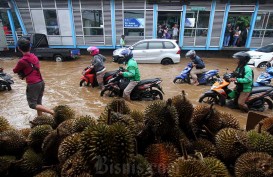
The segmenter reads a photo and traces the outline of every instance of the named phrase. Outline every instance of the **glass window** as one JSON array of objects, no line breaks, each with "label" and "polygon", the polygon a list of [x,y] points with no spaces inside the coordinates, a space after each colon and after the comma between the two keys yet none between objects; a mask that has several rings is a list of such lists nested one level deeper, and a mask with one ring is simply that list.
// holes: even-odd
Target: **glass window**
[{"label": "glass window", "polygon": [[59,28],[57,18],[56,10],[44,10],[44,15],[46,27],[47,33],[47,35],[57,35],[61,34],[59,32]]},{"label": "glass window", "polygon": [[134,50],[140,50],[147,49],[147,42],[142,42],[144,43],[139,43],[133,46],[134,48]]},{"label": "glass window", "polygon": [[163,43],[161,42],[149,42],[149,49],[163,49]]},{"label": "glass window", "polygon": [[257,50],[257,51],[262,52],[273,52],[273,45],[269,45],[262,47],[258,49]]},{"label": "glass window", "polygon": [[184,35],[189,37],[202,36],[207,36],[207,32],[209,23],[210,12],[208,11],[197,11],[195,12],[191,12],[186,14],[185,27],[185,33]]},{"label": "glass window", "polygon": [[174,44],[170,42],[164,42],[164,45],[166,49],[171,49],[175,48]]},{"label": "glass window", "polygon": [[127,36],[144,36],[144,30],[145,24],[144,15],[144,11],[142,10],[137,10],[131,11],[132,10],[128,11],[124,11],[124,34]]},{"label": "glass window", "polygon": [[84,10],[82,11],[82,15],[83,25],[84,35],[103,35],[103,24],[102,11],[100,10]]}]

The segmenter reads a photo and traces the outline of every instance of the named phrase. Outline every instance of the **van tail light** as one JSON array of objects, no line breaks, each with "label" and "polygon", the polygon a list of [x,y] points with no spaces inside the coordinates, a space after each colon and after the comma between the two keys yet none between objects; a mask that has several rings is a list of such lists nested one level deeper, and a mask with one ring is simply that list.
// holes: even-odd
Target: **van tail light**
[{"label": "van tail light", "polygon": [[176,54],[181,54],[181,51],[180,48]]}]

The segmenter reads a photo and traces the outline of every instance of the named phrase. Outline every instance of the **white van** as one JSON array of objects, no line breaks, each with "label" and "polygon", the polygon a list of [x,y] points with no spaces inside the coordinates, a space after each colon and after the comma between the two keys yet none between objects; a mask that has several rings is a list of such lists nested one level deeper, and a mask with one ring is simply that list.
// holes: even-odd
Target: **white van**
[{"label": "white van", "polygon": [[6,37],[2,23],[1,18],[0,21],[0,51],[3,51],[8,50]]}]

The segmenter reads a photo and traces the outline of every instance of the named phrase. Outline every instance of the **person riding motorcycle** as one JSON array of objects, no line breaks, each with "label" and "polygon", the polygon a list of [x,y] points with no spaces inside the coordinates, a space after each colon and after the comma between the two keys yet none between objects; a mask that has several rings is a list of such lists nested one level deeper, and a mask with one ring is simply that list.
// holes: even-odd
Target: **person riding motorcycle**
[{"label": "person riding motorcycle", "polygon": [[198,56],[197,56],[195,51],[193,50],[191,50],[187,52],[185,56],[187,57],[185,58],[190,58],[192,61],[192,67],[193,67],[190,73],[191,76],[193,80],[193,84],[195,85],[199,85],[198,79],[197,78],[197,74],[200,74],[206,71],[205,64],[203,60]]},{"label": "person riding motorcycle", "polygon": [[128,65],[125,72],[120,72],[119,75],[121,75],[124,77],[129,79],[130,81],[130,82],[124,90],[123,93],[123,97],[124,99],[129,101],[130,99],[130,95],[135,86],[137,85],[140,80],[140,73],[139,71],[137,62],[134,60],[132,51],[129,49],[125,49],[121,52],[121,56],[122,54],[124,58],[124,64]]},{"label": "person riding motorcycle", "polygon": [[234,58],[238,59],[238,65],[235,71],[234,75],[235,77],[230,78],[231,83],[233,81],[234,81],[236,85],[235,89],[229,94],[230,97],[235,99],[234,101],[235,105],[238,104],[238,107],[243,111],[248,112],[248,107],[245,103],[249,95],[252,90],[253,86],[253,81],[254,75],[253,70],[246,64],[249,62],[250,58],[249,54],[248,54],[244,52],[238,52],[234,54],[233,57]]},{"label": "person riding motorcycle", "polygon": [[91,46],[87,48],[87,50],[91,55],[92,57],[93,55],[93,59],[91,59],[91,64],[90,68],[94,68],[96,73],[96,77],[98,84],[101,89],[103,89],[103,76],[105,75],[106,69],[104,65],[104,62],[106,59],[103,55],[99,54],[99,49],[97,47]]}]

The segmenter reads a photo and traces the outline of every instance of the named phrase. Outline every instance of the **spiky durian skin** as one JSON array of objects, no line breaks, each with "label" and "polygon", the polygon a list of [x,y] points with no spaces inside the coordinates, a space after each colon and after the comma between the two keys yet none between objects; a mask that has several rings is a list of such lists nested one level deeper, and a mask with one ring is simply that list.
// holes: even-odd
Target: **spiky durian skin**
[{"label": "spiky durian skin", "polygon": [[34,176],[35,177],[59,177],[58,173],[56,171],[49,169],[44,171],[43,171]]},{"label": "spiky durian skin", "polygon": [[18,165],[20,169],[21,173],[27,176],[32,176],[38,173],[42,168],[42,167],[44,164],[42,153],[37,153],[32,149],[27,149],[24,153],[21,160]]},{"label": "spiky durian skin", "polygon": [[60,105],[55,107],[54,106],[54,110],[53,108],[55,114],[54,115],[55,122],[58,124],[56,125],[58,125],[64,121],[70,119],[74,119],[75,117],[75,112],[72,108],[67,105]]},{"label": "spiky durian skin", "polygon": [[24,149],[27,145],[27,143],[26,139],[19,131],[15,130],[7,130],[9,131],[5,131],[1,133],[0,134],[0,155],[15,155],[15,156],[19,155],[19,156],[23,153]]},{"label": "spiky durian skin", "polygon": [[[197,152],[201,152],[204,158],[205,157],[215,157],[216,155],[216,148],[214,144],[208,140],[204,139],[199,139],[193,142],[192,143],[190,150],[193,150]],[[191,153],[195,153],[193,152],[191,151]]]},{"label": "spiky durian skin", "polygon": [[207,157],[202,160],[203,164],[209,169],[210,173],[211,176],[220,177],[230,177],[230,176],[229,172],[227,168],[224,164],[224,163],[219,160],[219,159],[212,157]]},{"label": "spiky durian skin", "polygon": [[144,113],[142,111],[138,110],[132,110],[130,113],[131,118],[137,123],[144,123]]},{"label": "spiky durian skin", "polygon": [[58,136],[63,139],[68,136],[72,134],[73,134],[73,130],[72,129],[74,122],[75,119],[69,119],[67,120],[66,120],[59,124],[57,128],[56,128],[58,131]]},{"label": "spiky durian skin", "polygon": [[129,171],[128,176],[133,177],[152,177],[153,175],[153,173],[151,165],[143,156],[138,154],[131,159],[130,163],[130,167]]},{"label": "spiky durian skin", "polygon": [[229,128],[240,129],[240,124],[237,118],[232,115],[232,114],[224,112],[220,112],[220,120],[222,123],[222,127],[220,128]]},{"label": "spiky durian skin", "polygon": [[243,154],[236,160],[235,167],[235,173],[236,177],[272,177],[273,175],[273,159],[269,154],[261,152],[248,152]]},{"label": "spiky durian skin", "polygon": [[261,152],[265,152],[272,156],[273,154],[273,135],[272,135],[267,132],[262,131],[261,133],[256,132],[255,130],[250,130],[252,131],[247,132],[247,147],[252,151]]},{"label": "spiky durian skin", "polygon": [[155,135],[162,137],[167,137],[172,136],[176,129],[177,131],[178,129],[178,115],[175,107],[173,106],[167,105],[166,101],[157,101],[147,106],[144,112],[146,122],[154,131]]},{"label": "spiky durian skin", "polygon": [[168,168],[169,164],[179,157],[179,154],[177,150],[172,144],[168,144],[164,143],[165,144],[153,144],[148,147],[146,151],[145,156],[147,159],[147,160],[152,166],[153,171],[155,175],[163,175],[168,173]]},{"label": "spiky durian skin", "polygon": [[269,117],[271,118],[266,118],[262,120],[256,125],[255,129],[258,130],[260,122],[262,126],[261,125],[261,130],[264,131],[268,131],[272,136],[273,134],[273,126],[272,128],[273,124],[273,117]]},{"label": "spiky durian skin", "polygon": [[96,123],[96,122],[95,118],[92,117],[88,115],[84,115],[86,116],[80,116],[75,119],[74,120],[74,121],[72,125],[72,131],[73,133],[82,132],[86,127],[95,125]]},{"label": "spiky durian skin", "polygon": [[30,146],[34,149],[38,151],[42,150],[41,149],[44,138],[51,132],[53,131],[52,127],[49,125],[37,125],[39,126],[35,126],[31,131],[28,137],[29,143],[28,141],[29,146]]},{"label": "spiky durian skin", "polygon": [[172,177],[211,177],[209,169],[200,161],[191,159],[192,160],[183,160],[180,158],[170,164],[169,169],[169,176]]},{"label": "spiky durian skin", "polygon": [[217,133],[221,128],[220,114],[216,109],[212,108],[212,111],[210,107],[206,106],[198,106],[196,107],[195,107],[191,121],[191,126],[194,133],[198,136],[202,133],[203,128],[204,124],[212,133]]},{"label": "spiky durian skin", "polygon": [[81,138],[81,134],[79,133],[75,133],[65,138],[60,145],[58,149],[58,158],[60,163],[62,164],[70,157],[77,152],[80,148]]},{"label": "spiky durian skin", "polygon": [[0,176],[5,176],[7,174],[12,162],[13,162],[17,159],[16,158],[15,156],[0,156]]},{"label": "spiky durian skin", "polygon": [[2,116],[0,116],[0,133],[4,131],[6,131],[10,129],[11,129],[11,125],[9,123],[7,119]]},{"label": "spiky durian skin", "polygon": [[24,129],[20,129],[19,131],[25,138],[29,138],[28,137],[31,131],[31,128],[22,128]]},{"label": "spiky durian skin", "polygon": [[45,115],[41,115],[43,116],[39,116],[35,117],[32,121],[30,121],[31,126],[30,124],[31,128],[34,128],[35,126],[42,125],[50,125],[54,130],[57,126],[57,125],[53,117],[51,116]]},{"label": "spiky durian skin", "polygon": [[225,129],[221,129],[216,135],[215,138],[216,148],[217,152],[224,161],[228,163],[234,163],[235,161],[241,154],[246,152],[247,150],[246,143],[247,139],[246,137],[246,133],[242,131],[230,128],[223,128]]},{"label": "spiky durian skin", "polygon": [[85,163],[81,153],[78,152],[72,156],[67,160],[65,162],[62,168],[61,173],[61,177],[74,177],[79,176],[84,173],[85,173],[89,174],[89,170]]},{"label": "spiky durian skin", "polygon": [[113,112],[117,112],[121,114],[130,114],[131,111],[129,107],[126,103],[124,99],[115,99],[113,100],[109,103],[107,105],[105,108],[105,109],[101,114],[99,120],[101,119],[102,120],[107,120],[109,110],[111,110]]},{"label": "spiky durian skin", "polygon": [[178,113],[179,123],[180,128],[185,129],[189,126],[189,123],[191,119],[194,109],[193,105],[192,104],[185,96],[186,95],[177,95],[172,98],[172,102]]}]

